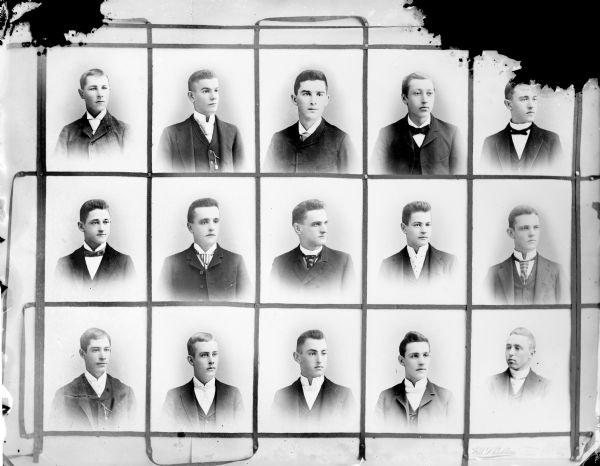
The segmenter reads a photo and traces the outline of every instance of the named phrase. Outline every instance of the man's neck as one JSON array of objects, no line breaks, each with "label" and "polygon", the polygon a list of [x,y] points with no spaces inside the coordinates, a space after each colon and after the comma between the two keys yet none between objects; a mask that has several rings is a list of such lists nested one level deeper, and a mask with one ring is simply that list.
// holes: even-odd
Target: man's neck
[{"label": "man's neck", "polygon": [[87,241],[84,240],[85,244],[93,251],[95,251],[100,248],[103,244],[107,244],[105,243],[91,243]]},{"label": "man's neck", "polygon": [[408,117],[413,123],[419,127],[422,126],[429,120],[430,116],[416,116],[409,113]]},{"label": "man's neck", "polygon": [[305,130],[309,130],[319,119],[314,119],[310,120],[304,119],[301,117],[299,117],[299,119],[300,123]]},{"label": "man's neck", "polygon": [[424,246],[414,245],[407,243],[407,246],[411,248],[416,252],[414,253],[418,253],[421,247],[425,248],[429,245]]}]

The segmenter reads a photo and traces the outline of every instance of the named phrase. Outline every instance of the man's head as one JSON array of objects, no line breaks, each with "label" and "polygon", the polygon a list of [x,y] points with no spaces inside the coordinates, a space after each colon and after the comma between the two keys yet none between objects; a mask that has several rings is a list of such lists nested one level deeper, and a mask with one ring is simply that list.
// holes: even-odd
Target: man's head
[{"label": "man's head", "polygon": [[427,377],[430,361],[430,345],[428,339],[421,333],[414,331],[408,331],[399,345],[399,354],[398,361],[405,369],[405,377],[414,384],[414,383]]},{"label": "man's head", "polygon": [[328,221],[324,203],[317,199],[310,199],[300,203],[293,209],[292,216],[292,224],[295,232],[298,236],[300,244],[305,248],[309,250],[314,250],[325,244],[327,239]]},{"label": "man's head", "polygon": [[98,328],[89,328],[80,336],[80,346],[79,353],[84,361],[86,370],[97,379],[106,372],[109,363],[111,351],[111,339],[107,332]]},{"label": "man's head", "polygon": [[430,204],[424,201],[414,201],[404,206],[402,213],[402,221],[401,228],[407,239],[407,244],[416,251],[421,247],[425,246],[430,242],[431,230],[431,208]]},{"label": "man's head", "polygon": [[525,205],[519,205],[512,209],[508,218],[508,226],[507,233],[514,242],[514,249],[522,253],[527,253],[535,251],[539,240],[540,230],[540,222],[538,213],[533,207]]},{"label": "man's head", "polygon": [[215,199],[209,198],[201,198],[192,202],[188,209],[187,220],[187,225],[188,229],[193,236],[194,242],[200,246],[205,252],[216,243],[218,239],[220,216],[218,203]]},{"label": "man's head", "polygon": [[215,377],[218,369],[219,353],[218,345],[212,334],[204,332],[197,332],[188,339],[187,346],[188,355],[187,359],[189,363],[193,368],[196,379],[205,384]]},{"label": "man's head", "polygon": [[88,246],[94,250],[99,246],[107,242],[110,233],[111,221],[109,209],[109,205],[103,199],[92,199],[87,201],[81,206],[78,224],[78,229],[84,233],[84,240]]},{"label": "man's head", "polygon": [[424,74],[415,73],[411,73],[404,78],[402,82],[402,100],[407,106],[409,116],[414,123],[420,124],[426,120],[431,113],[435,99],[435,89],[433,81]]},{"label": "man's head", "polygon": [[329,101],[327,78],[323,72],[316,70],[304,70],[296,78],[294,84],[294,92],[291,97],[292,101],[298,108],[299,119],[305,129],[310,128],[322,115]]},{"label": "man's head", "polygon": [[188,80],[188,98],[193,105],[195,110],[203,115],[208,116],[215,114],[217,111],[219,100],[219,83],[216,74],[210,70],[204,69],[192,73]]},{"label": "man's head", "polygon": [[518,124],[521,123],[533,122],[537,109],[537,87],[532,81],[528,82],[524,82],[516,80],[512,80],[507,83],[504,93],[505,97],[504,103],[511,114],[511,121]]},{"label": "man's head", "polygon": [[508,367],[513,370],[523,370],[529,368],[531,364],[531,361],[535,353],[535,339],[532,332],[522,326],[511,331],[506,342],[505,351],[505,357]]},{"label": "man's head", "polygon": [[80,78],[80,88],[78,92],[81,98],[85,101],[86,109],[94,118],[101,112],[106,109],[109,101],[110,93],[110,89],[108,77],[103,70],[95,68],[85,71]]},{"label": "man's head", "polygon": [[298,337],[296,345],[296,350],[293,354],[294,360],[299,364],[301,375],[311,380],[317,377],[324,376],[327,365],[327,344],[323,332],[319,330],[307,330]]}]

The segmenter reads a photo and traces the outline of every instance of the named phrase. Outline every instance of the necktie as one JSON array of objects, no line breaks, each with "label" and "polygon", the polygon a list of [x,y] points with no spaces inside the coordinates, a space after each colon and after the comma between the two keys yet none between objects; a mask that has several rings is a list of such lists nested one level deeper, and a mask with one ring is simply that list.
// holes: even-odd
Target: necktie
[{"label": "necktie", "polygon": [[95,251],[90,251],[84,248],[84,257],[96,257],[103,256],[105,250],[103,249],[102,249]]},{"label": "necktie", "polygon": [[319,255],[303,255],[308,269],[312,268],[317,260],[318,256]]},{"label": "necktie", "polygon": [[531,127],[530,126],[521,130],[510,127],[510,134],[513,135],[525,135],[527,136],[529,131]]},{"label": "necktie", "polygon": [[535,259],[536,258],[529,259],[525,259],[525,255],[523,260],[522,260],[515,258],[519,264],[520,271],[520,275],[523,283],[525,283],[527,279],[527,275],[528,263],[534,261]]},{"label": "necktie", "polygon": [[200,254],[201,262],[205,269],[207,268],[210,262],[210,260],[211,254],[202,253],[204,254]]},{"label": "necktie", "polygon": [[411,134],[412,135],[421,134],[425,134],[428,132],[430,125],[425,125],[425,126],[417,128],[418,127],[409,126],[409,127]]},{"label": "necktie", "polygon": [[308,131],[306,131],[301,134],[300,135],[300,140],[302,141],[306,140],[309,136],[310,135]]}]

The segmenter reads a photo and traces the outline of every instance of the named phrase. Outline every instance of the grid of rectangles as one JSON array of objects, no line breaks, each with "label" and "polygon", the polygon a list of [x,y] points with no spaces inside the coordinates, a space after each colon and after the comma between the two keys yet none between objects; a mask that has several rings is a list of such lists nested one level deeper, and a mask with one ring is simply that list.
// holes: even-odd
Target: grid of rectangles
[{"label": "grid of rectangles", "polygon": [[[503,319],[498,310],[515,317],[529,313],[530,321],[543,321],[542,310],[571,329],[571,342],[565,344],[572,361],[579,361],[581,349],[580,332],[581,312],[578,227],[580,186],[579,163],[581,96],[572,99],[570,135],[573,148],[572,164],[560,175],[515,177],[477,174],[474,138],[474,76],[467,64],[468,52],[443,52],[431,44],[411,45],[389,42],[395,30],[370,28],[362,18],[304,18],[267,19],[251,27],[229,27],[134,24],[114,25],[104,32],[146,32],[146,41],[89,43],[80,49],[91,55],[99,51],[146,49],[147,89],[146,165],[141,163],[129,171],[68,171],[52,168],[46,141],[48,100],[47,75],[55,50],[38,57],[38,144],[37,171],[21,175],[36,177],[38,226],[35,316],[35,373],[34,432],[21,434],[34,437],[34,458],[41,454],[44,436],[91,435],[146,436],[148,455],[152,455],[152,441],[179,436],[174,432],[156,432],[151,423],[152,375],[156,333],[155,323],[166,324],[165,310],[185,319],[186,310],[209,316],[213,312],[243,309],[252,317],[244,319],[254,349],[251,364],[252,428],[243,433],[185,434],[189,438],[250,439],[255,452],[262,438],[297,437],[347,438],[357,440],[357,457],[369,456],[370,446],[391,439],[399,444],[404,438],[452,439],[462,444],[464,462],[472,439],[501,438],[514,436],[569,437],[572,457],[577,453],[580,432],[578,365],[567,362],[570,385],[570,427],[523,432],[493,431],[479,425],[473,430],[472,404],[473,346],[483,335],[475,333]],[[50,314],[90,304],[47,299],[45,252],[49,188],[59,189],[59,180],[126,178],[145,187],[146,213],[146,300],[92,303],[96,307],[119,312],[146,310],[146,407],[144,427],[135,432],[93,433],[44,430],[44,346]],[[255,202],[254,231],[236,232],[255,236],[255,256],[248,261],[255,264],[255,301],[240,303],[156,301],[153,280],[162,257],[156,257],[152,238],[157,219],[155,192],[172,193],[179,183],[189,187],[196,179],[241,186]],[[504,306],[479,304],[474,297],[474,236],[478,194],[494,203],[494,196],[505,184],[525,194],[536,183],[541,191],[556,189],[567,197],[567,213],[572,209],[573,219],[567,237],[576,239],[566,257],[570,258],[571,304],[558,305]],[[236,174],[170,173],[152,170],[156,160],[153,149],[164,124],[156,122],[158,102],[162,111],[168,104],[156,84],[168,82],[167,68],[188,50],[200,50],[209,57],[230,54],[251,77],[253,115],[246,115],[246,134],[254,136],[255,168]],[[361,280],[360,296],[346,303],[311,304],[267,301],[263,284],[272,260],[264,254],[267,219],[270,196],[284,195],[287,189],[300,193],[337,191],[346,194],[361,216],[338,217],[353,220],[360,244],[354,253]],[[260,389],[268,356],[263,353],[266,337],[275,338],[274,325],[308,321],[307,314],[335,329],[341,319],[348,320],[337,340],[361,341],[352,356],[356,358],[355,391],[361,409],[355,427],[346,432],[280,432],[262,430],[263,403],[267,408],[272,392]],[[378,264],[371,261],[370,248],[377,250],[369,235],[382,239],[372,229],[376,220],[386,227],[385,221],[372,217],[387,192],[396,193],[404,185],[410,192],[443,192],[460,204],[454,219],[459,236],[463,237],[464,294],[408,303],[371,300],[372,273]],[[407,67],[419,65],[421,56],[443,68],[445,59],[458,63],[449,83],[435,82],[441,97],[443,88],[462,104],[457,125],[463,129],[468,154],[465,173],[453,175],[405,176],[371,174],[369,158],[377,131],[386,124],[376,115],[386,99],[384,82],[373,75],[372,68],[382,70],[386,62],[406,60]],[[456,419],[456,426],[445,431],[421,433],[374,432],[368,427],[375,394],[385,387],[369,386],[369,375],[382,355],[375,355],[377,335],[391,325],[418,324],[422,321],[439,322],[438,326],[457,333],[456,341],[444,350],[466,348],[459,356],[460,392],[453,394],[463,408]],[[341,69],[330,78],[331,108],[340,103],[336,117],[348,112],[354,117],[352,135],[363,164],[352,173],[334,175],[261,173],[261,157],[272,133],[284,125],[278,115],[271,126],[269,105],[277,105],[269,87],[280,78],[276,70],[327,67],[327,59]],[[63,60],[68,58],[74,47],[59,51]],[[312,44],[305,44],[300,32],[311,37]],[[401,75],[389,78],[396,87]],[[340,194],[338,205],[343,206],[346,195]],[[383,85],[382,96],[372,84]],[[445,113],[451,115],[449,96]],[[352,98],[341,94],[352,89]]]}]

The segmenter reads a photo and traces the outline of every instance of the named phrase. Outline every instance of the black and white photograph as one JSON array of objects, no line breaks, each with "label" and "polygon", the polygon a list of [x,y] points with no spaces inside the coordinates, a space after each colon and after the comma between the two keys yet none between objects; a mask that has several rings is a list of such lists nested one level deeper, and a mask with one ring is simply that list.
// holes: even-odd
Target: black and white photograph
[{"label": "black and white photograph", "polygon": [[137,300],[145,298],[146,262],[145,250],[146,232],[146,196],[144,180],[122,178],[90,177],[53,177],[48,182],[48,212],[46,228],[47,251],[46,258],[46,298],[53,301],[106,301]]},{"label": "black and white photograph", "polygon": [[[261,360],[259,386],[259,430],[266,432],[352,432],[358,430],[360,386],[360,313],[356,310],[340,309],[266,309],[261,311],[261,341],[260,348]],[[340,319],[344,319],[344,325],[340,325]]]},{"label": "black and white photograph", "polygon": [[153,102],[153,169],[157,171],[176,172],[223,173],[254,171],[254,69],[252,52],[243,50],[154,50],[153,83],[155,91]]},{"label": "black and white photograph", "polygon": [[581,255],[581,296],[582,302],[589,303],[593,303],[600,302],[600,193],[600,183],[597,181],[581,182],[581,236],[582,248],[589,253]]},{"label": "black and white photograph", "polygon": [[[530,180],[525,184],[515,180],[485,180],[474,184],[473,295],[475,303],[503,305],[542,304],[552,305],[570,303],[570,234],[571,230],[570,185],[561,181],[545,180]],[[547,192],[556,193],[557,197],[548,197]],[[504,193],[504,197],[499,197],[498,193]]]},{"label": "black and white photograph", "polygon": [[94,49],[93,53],[83,49],[76,50],[54,49],[48,53],[48,88],[46,112],[46,131],[47,165],[49,170],[76,171],[146,171],[146,151],[145,142],[147,127],[147,79],[146,56],[143,50],[135,49]]},{"label": "black and white photograph", "polygon": [[255,263],[254,210],[254,180],[247,178],[221,178],[201,178],[164,178],[153,181],[153,275],[154,279],[153,296],[154,300],[185,301],[231,301],[236,302],[253,300]]},{"label": "black and white photograph", "polygon": [[582,112],[581,131],[582,135],[581,142],[580,167],[582,176],[594,176],[600,174],[600,159],[597,154],[600,152],[600,133],[597,128],[600,127],[600,114],[597,109],[600,108],[600,87],[597,80],[590,80],[584,87],[582,93]]},{"label": "black and white photograph", "polygon": [[50,431],[143,431],[146,369],[145,358],[146,339],[145,308],[71,308],[52,308],[46,315],[47,336],[44,342],[45,369],[44,374],[44,429]]},{"label": "black and white photograph", "polygon": [[369,59],[369,172],[373,174],[398,175],[449,175],[466,173],[467,161],[468,71],[464,62],[465,52],[453,51],[372,50]]}]

